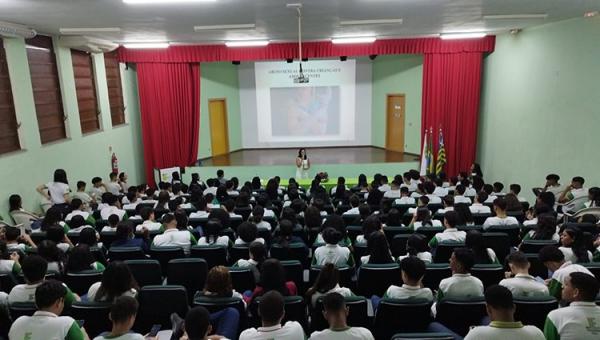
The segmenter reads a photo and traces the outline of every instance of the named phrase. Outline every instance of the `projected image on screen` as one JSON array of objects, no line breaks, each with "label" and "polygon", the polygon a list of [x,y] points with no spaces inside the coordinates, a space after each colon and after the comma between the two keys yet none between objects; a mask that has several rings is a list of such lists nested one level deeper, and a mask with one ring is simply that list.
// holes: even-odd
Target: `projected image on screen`
[{"label": "projected image on screen", "polygon": [[336,135],[340,133],[340,90],[338,86],[316,86],[309,87],[271,88],[270,91],[272,125],[272,136],[313,136]]}]

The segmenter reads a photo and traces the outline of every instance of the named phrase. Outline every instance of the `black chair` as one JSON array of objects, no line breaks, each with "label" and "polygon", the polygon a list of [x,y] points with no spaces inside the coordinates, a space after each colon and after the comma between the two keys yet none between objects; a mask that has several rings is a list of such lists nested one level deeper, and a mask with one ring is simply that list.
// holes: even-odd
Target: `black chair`
[{"label": "black chair", "polygon": [[304,287],[304,270],[301,263],[295,260],[290,260],[286,261],[279,261],[283,267],[285,271],[286,279],[288,281],[293,281],[296,285],[300,293],[304,292],[306,287]]},{"label": "black chair", "polygon": [[596,262],[592,262],[590,263],[582,263],[581,265],[587,268],[596,278],[596,279],[600,281],[600,263]]},{"label": "black chair", "polygon": [[508,211],[507,214],[507,216],[511,216],[516,218],[521,225],[524,222],[525,218],[525,213],[522,211]]},{"label": "black chair", "polygon": [[516,307],[515,316],[515,320],[521,321],[524,325],[532,325],[543,330],[547,314],[558,307],[558,302],[553,296],[548,296],[546,297],[515,297],[513,301]]},{"label": "black chair", "polygon": [[346,227],[347,234],[353,243],[356,241],[357,236],[362,234],[362,226],[352,225],[350,225]]},{"label": "black chair", "polygon": [[255,278],[253,272],[248,268],[230,267],[229,269],[232,280],[233,289],[241,293],[248,291],[253,291],[256,285]]},{"label": "black chair", "polygon": [[368,250],[367,243],[355,243],[353,247],[354,252],[350,255],[354,257],[354,261],[357,266],[361,265],[361,257],[368,255]]},{"label": "black chair", "polygon": [[[345,266],[341,266],[343,267],[338,267],[340,278],[339,282],[340,286],[350,288],[352,284],[352,277],[353,271],[351,267]],[[312,286],[320,272],[322,266],[313,265],[310,269],[309,274],[309,285]]]},{"label": "black chair", "polygon": [[439,332],[440,333],[430,332],[426,332],[422,333],[397,333],[392,336],[391,340],[453,340],[456,338],[452,334]]},{"label": "black chair", "polygon": [[30,234],[30,236],[32,240],[36,245],[48,238],[47,237],[46,232],[34,232]]},{"label": "black chair", "polygon": [[418,228],[416,232],[417,232],[426,236],[426,239],[428,243],[435,235],[435,234],[443,232],[444,228],[442,227],[434,227],[424,226],[426,227],[422,227]]},{"label": "black chair", "polygon": [[461,299],[443,299],[437,302],[436,307],[437,311],[436,320],[444,325],[459,335],[464,336],[468,333],[470,326],[475,325],[480,325],[482,318],[486,316],[486,308],[484,297],[479,298]]},{"label": "black chair", "polygon": [[106,250],[104,246],[100,247],[94,246],[89,248],[95,260],[96,261],[101,263],[106,266],[108,262],[106,258]]},{"label": "black chair", "polygon": [[485,288],[498,283],[504,278],[504,269],[502,265],[496,264],[477,264],[471,268],[471,275],[475,276],[481,280]]},{"label": "black chair", "polygon": [[543,279],[547,279],[549,277],[548,274],[548,270],[539,259],[538,254],[538,253],[531,254],[527,253],[525,253],[525,255],[528,259],[530,263],[530,267],[529,271],[530,275],[534,276],[534,277],[538,276]]},{"label": "black chair", "polygon": [[103,244],[104,247],[109,248],[114,240],[116,239],[116,231],[101,231],[100,234],[100,239]]},{"label": "black chair", "polygon": [[426,271],[425,275],[423,279],[423,285],[428,288],[429,288],[433,291],[439,289],[439,285],[440,281],[452,275],[452,273],[448,263],[443,264],[426,264]]},{"label": "black chair", "polygon": [[529,239],[531,240],[523,240],[521,245],[519,249],[523,252],[526,253],[537,254],[543,247],[551,245],[554,246],[558,246],[558,241],[552,240],[533,240]]},{"label": "black chair", "polygon": [[140,247],[111,247],[108,252],[109,261],[117,261],[134,260],[145,259],[147,258],[143,251]]},{"label": "black chair", "polygon": [[226,266],[227,264],[227,249],[225,246],[215,245],[211,245],[209,246],[191,246],[191,252],[190,257],[203,258],[207,263],[209,271],[212,267],[221,265]]},{"label": "black chair", "polygon": [[[367,311],[368,307],[367,299],[362,296],[353,296],[343,298],[349,311],[347,318],[347,325],[354,327],[369,327],[370,325],[368,321],[369,319]],[[311,320],[310,325],[311,332],[320,331],[329,327],[329,326],[323,315],[323,307],[322,296],[317,301],[315,307],[310,309]]]},{"label": "black chair", "polygon": [[400,300],[384,298],[380,302],[376,311],[373,329],[375,330],[375,337],[378,339],[388,339],[394,334],[398,332],[416,332],[425,331],[431,321],[431,308],[432,302],[427,300],[417,299]]},{"label": "black chair", "polygon": [[567,227],[576,227],[582,231],[583,232],[588,232],[594,236],[596,236],[600,231],[597,225],[592,223],[568,223],[564,226]]},{"label": "black chair", "polygon": [[229,249],[229,253],[230,261],[232,264],[237,262],[237,261],[241,259],[245,259],[248,260],[249,258],[249,246],[247,245],[234,245],[233,247]]},{"label": "black chair", "polygon": [[490,213],[475,213],[473,214],[472,214],[475,225],[483,225],[483,224],[487,218],[492,216],[492,214]]},{"label": "black chair", "polygon": [[188,224],[194,228],[198,227],[199,226],[204,228],[206,225],[208,221],[208,217],[202,217],[200,218],[191,218],[188,220]]},{"label": "black chair", "polygon": [[102,272],[95,270],[85,270],[78,272],[67,272],[64,277],[64,281],[67,286],[74,292],[79,295],[86,295],[91,285],[102,280]]},{"label": "black chair", "polygon": [[376,295],[381,297],[391,285],[401,285],[402,283],[400,266],[395,263],[389,264],[363,264],[358,272],[357,289],[358,294],[368,296]]},{"label": "black chair", "polygon": [[427,206],[427,208],[431,211],[431,215],[435,215],[436,214],[438,210],[443,209],[443,204],[439,203],[429,203]]},{"label": "black chair", "polygon": [[128,260],[124,261],[128,266],[139,287],[142,287],[152,285],[162,285],[162,278],[161,274],[162,272],[160,264],[157,260],[149,259],[144,260]]},{"label": "black chair", "polygon": [[413,233],[413,230],[407,227],[397,226],[385,226],[387,227],[383,227],[383,231],[386,236],[387,240],[391,240],[397,235],[409,235]]},{"label": "black chair", "polygon": [[37,308],[34,302],[15,302],[17,303],[13,303],[9,304],[9,310],[12,320],[15,320],[22,316],[32,316],[37,310]]},{"label": "black chair", "polygon": [[176,247],[167,246],[163,247],[151,247],[150,252],[150,257],[159,261],[162,270],[162,274],[164,277],[167,273],[168,265],[171,260],[176,259],[185,258],[185,254],[182,247]]},{"label": "black chair", "polygon": [[492,249],[495,253],[499,262],[503,263],[506,257],[510,254],[511,246],[511,242],[508,234],[491,232],[487,232],[482,234],[484,246]]},{"label": "black chair", "polygon": [[272,244],[270,251],[270,256],[277,259],[281,261],[292,260],[296,260],[301,262],[303,268],[308,268],[310,261],[308,254],[308,248],[304,244],[300,243],[291,243],[287,247],[283,247],[278,244]]},{"label": "black chair", "polygon": [[90,338],[93,338],[106,331],[111,329],[112,325],[109,317],[110,309],[112,304],[105,302],[76,302],[71,305],[68,314],[70,316],[76,320],[85,320],[85,329]]},{"label": "black chair", "polygon": [[14,286],[18,284],[17,279],[12,273],[0,273],[0,291],[4,292],[8,294]]},{"label": "black chair", "polygon": [[248,220],[249,217],[252,212],[252,208],[250,207],[235,207],[233,211],[236,214],[241,215],[243,220],[245,221]]},{"label": "black chair", "polygon": [[169,261],[167,273],[167,285],[180,285],[186,288],[186,289],[190,304],[191,303],[195,292],[203,289],[206,281],[208,271],[206,261],[196,258],[182,258]]},{"label": "black chair", "polygon": [[390,249],[392,253],[392,256],[397,257],[402,256],[407,254],[406,247],[408,239],[412,236],[412,232],[411,234],[398,234],[394,236],[392,240],[390,245]]},{"label": "black chair", "polygon": [[[306,307],[304,299],[300,296],[284,296],[285,305],[284,307],[285,311],[285,315],[282,321],[283,324],[288,321],[296,321],[300,323],[306,332],[308,329],[308,320],[306,311]],[[260,297],[256,297],[251,303],[248,307],[249,312],[250,316],[250,326],[256,327],[260,326],[260,317],[258,314],[258,306],[260,303]]]},{"label": "black chair", "polygon": [[344,221],[346,226],[348,226],[356,220],[357,220],[361,217],[360,216],[359,214],[343,214],[342,217]]},{"label": "black chair", "polygon": [[188,299],[185,287],[181,286],[146,286],[141,288],[138,295],[139,307],[137,317],[133,329],[140,333],[147,333],[154,324],[160,324],[164,330],[171,328],[170,314],[177,313],[181,318],[185,318],[189,308],[188,303]]},{"label": "black chair", "polygon": [[[465,244],[462,242],[442,242],[437,245],[435,249],[435,253],[433,257],[433,263],[448,263],[451,256],[455,248],[465,247]],[[421,230],[419,228],[419,233]]]},{"label": "black chair", "polygon": [[71,232],[71,231],[67,233],[67,236],[71,242],[75,245],[79,243],[80,233],[81,232]]},{"label": "black chair", "polygon": [[483,232],[490,232],[505,233],[509,235],[511,246],[517,246],[520,242],[520,234],[521,230],[519,225],[494,225],[496,226],[491,226]]}]

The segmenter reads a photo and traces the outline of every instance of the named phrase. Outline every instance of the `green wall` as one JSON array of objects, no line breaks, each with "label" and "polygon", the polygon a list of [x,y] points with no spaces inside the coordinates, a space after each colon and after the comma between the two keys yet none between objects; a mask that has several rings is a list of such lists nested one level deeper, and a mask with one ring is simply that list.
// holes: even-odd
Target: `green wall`
[{"label": "green wall", "polygon": [[99,107],[101,111],[101,131],[82,135],[80,125],[70,50],[65,48],[55,48],[62,92],[64,111],[68,118],[66,122],[68,139],[41,145],[36,116],[31,81],[24,40],[16,38],[3,38],[6,52],[17,119],[21,123],[20,134],[22,150],[0,156],[0,186],[3,192],[0,213],[8,220],[8,195],[16,193],[23,197],[25,209],[39,211],[39,196],[35,190],[36,186],[51,181],[54,169],[61,168],[66,169],[72,190],[76,189],[76,181],[83,180],[90,183],[93,176],[107,178],[110,168],[110,145],[120,160],[120,170],[129,173],[129,183],[144,182],[137,89],[135,71],[122,69],[123,87],[126,106],[126,124],[112,128],[103,54],[94,55],[94,64]]},{"label": "green wall", "polygon": [[225,98],[227,107],[228,119],[229,147],[230,151],[238,150],[242,148],[241,124],[239,91],[238,78],[238,71],[236,66],[227,62],[221,62],[219,63],[202,63],[200,68],[201,78],[200,82],[201,92],[201,99],[200,132],[198,158],[200,159],[212,156],[210,128],[210,116],[208,103],[209,99],[218,99]]},{"label": "green wall", "polygon": [[372,146],[385,147],[386,129],[386,106],[387,94],[405,94],[405,152],[420,154],[421,118],[421,99],[422,89],[423,57],[419,55],[395,55],[393,56],[380,56],[373,62],[372,77]]},{"label": "green wall", "polygon": [[486,58],[484,66],[484,77],[479,128],[478,157],[486,180],[499,180],[506,184],[521,183],[524,192],[532,198],[530,187],[543,185],[546,174],[553,172],[559,174],[563,184],[568,184],[573,176],[582,175],[586,180],[586,188],[600,183],[597,135],[600,130],[600,18],[569,20],[525,30],[518,35],[501,35],[497,37],[495,52]]}]

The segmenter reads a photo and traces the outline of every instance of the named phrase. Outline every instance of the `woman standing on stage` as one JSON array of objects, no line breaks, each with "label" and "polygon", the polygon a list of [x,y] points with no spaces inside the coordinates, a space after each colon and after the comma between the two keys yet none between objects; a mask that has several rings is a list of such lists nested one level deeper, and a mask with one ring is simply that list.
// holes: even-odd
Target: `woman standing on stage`
[{"label": "woman standing on stage", "polygon": [[307,156],[305,148],[301,148],[300,150],[299,148],[298,154],[296,160],[296,168],[297,166],[296,174],[296,178],[299,179],[305,179],[309,178],[308,173],[309,168],[310,170],[310,161],[308,157]]}]

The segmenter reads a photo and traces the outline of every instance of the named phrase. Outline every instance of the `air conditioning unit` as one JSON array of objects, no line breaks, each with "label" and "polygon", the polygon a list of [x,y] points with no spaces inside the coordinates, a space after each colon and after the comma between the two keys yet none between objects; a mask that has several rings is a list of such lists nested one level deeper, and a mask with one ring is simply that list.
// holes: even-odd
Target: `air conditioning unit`
[{"label": "air conditioning unit", "polygon": [[21,37],[27,39],[35,37],[37,33],[36,31],[28,27],[23,25],[10,23],[8,22],[0,21],[0,36],[9,37]]},{"label": "air conditioning unit", "polygon": [[92,53],[101,53],[110,52],[118,48],[119,45],[107,40],[92,37],[82,36],[61,36],[59,39],[59,45],[63,47],[77,50]]}]

